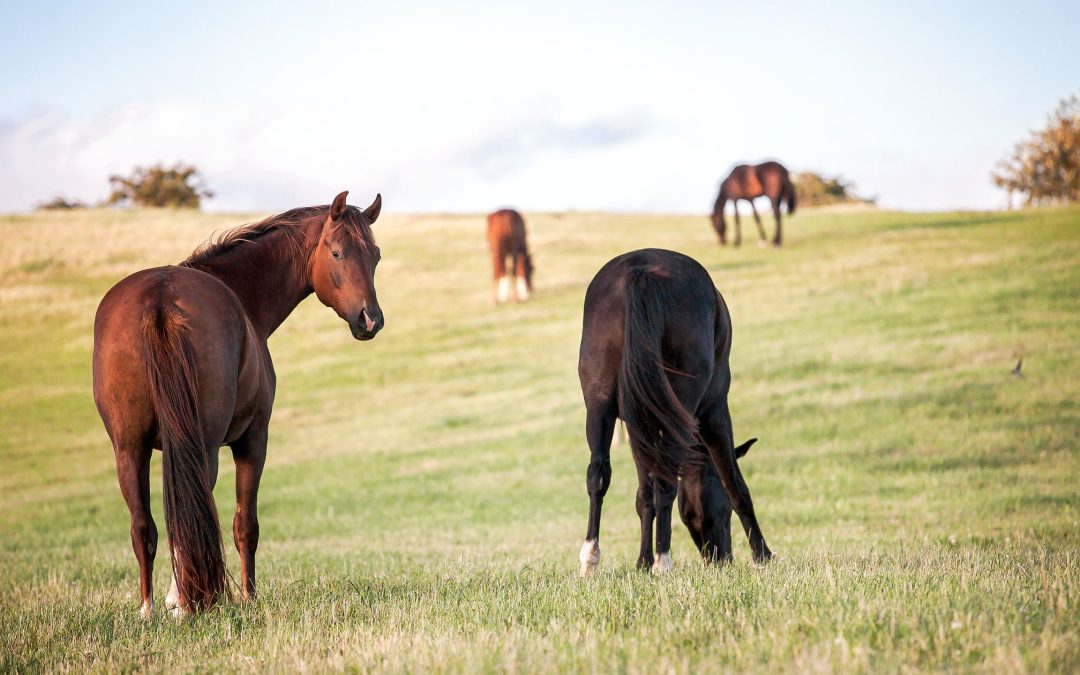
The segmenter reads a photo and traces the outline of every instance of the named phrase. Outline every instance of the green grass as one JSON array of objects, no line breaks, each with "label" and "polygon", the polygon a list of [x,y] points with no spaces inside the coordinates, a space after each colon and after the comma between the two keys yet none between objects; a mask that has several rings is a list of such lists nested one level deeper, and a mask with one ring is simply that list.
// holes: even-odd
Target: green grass
[{"label": "green grass", "polygon": [[[114,282],[137,269],[180,260],[209,233],[256,217],[166,212],[86,212],[0,217],[0,670],[111,670],[614,671],[1077,671],[1080,665],[1080,209],[1009,213],[802,212],[790,220],[784,250],[749,247],[720,249],[704,217],[570,213],[528,215],[539,292],[528,304],[492,309],[482,217],[386,215],[375,227],[384,255],[376,281],[388,325],[373,343],[356,343],[341,320],[311,299],[270,339],[280,384],[260,500],[259,601],[247,607],[229,603],[191,621],[139,620],[137,570],[108,442],[90,395],[91,326],[97,301]],[[635,475],[625,445],[617,448],[603,525],[601,574],[578,580],[575,561],[586,519],[584,413],[575,372],[583,294],[591,275],[612,255],[648,245],[688,252],[708,268],[731,307],[734,324],[732,408],[737,438],[762,438],[742,464],[770,545],[783,559],[755,567],[736,523],[734,565],[703,568],[682,525],[675,525],[673,573],[660,579],[636,572]],[[231,515],[233,471],[226,452],[216,494],[224,519]],[[158,608],[168,583],[168,562],[160,555],[155,580]],[[153,472],[155,516],[162,531],[158,457]],[[1009,375],[1023,355],[1023,378]]]}]

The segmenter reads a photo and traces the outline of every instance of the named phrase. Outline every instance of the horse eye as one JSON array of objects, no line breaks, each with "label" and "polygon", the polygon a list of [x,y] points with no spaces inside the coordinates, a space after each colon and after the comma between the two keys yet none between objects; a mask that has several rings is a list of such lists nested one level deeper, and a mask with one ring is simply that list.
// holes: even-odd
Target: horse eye
[{"label": "horse eye", "polygon": [[336,250],[333,250],[332,253],[333,258],[337,259],[341,259],[341,255],[340,251]]}]

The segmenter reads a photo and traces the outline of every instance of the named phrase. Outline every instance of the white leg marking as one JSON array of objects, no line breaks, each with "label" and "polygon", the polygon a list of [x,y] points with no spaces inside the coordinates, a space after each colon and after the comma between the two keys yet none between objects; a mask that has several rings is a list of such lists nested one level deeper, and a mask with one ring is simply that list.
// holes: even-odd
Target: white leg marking
[{"label": "white leg marking", "polygon": [[516,277],[516,289],[517,299],[520,301],[524,301],[528,300],[530,295],[527,283],[524,277]]},{"label": "white leg marking", "polygon": [[583,544],[579,554],[579,559],[580,565],[579,572],[579,576],[585,577],[592,573],[598,565],[600,560],[600,549],[597,540],[586,540]]},{"label": "white leg marking", "polygon": [[152,614],[153,606],[153,601],[152,597],[144,601],[141,607],[139,614],[140,618],[145,620],[150,618]]},{"label": "white leg marking", "polygon": [[173,576],[170,587],[165,599],[165,608],[171,611],[178,609],[179,605],[179,595],[175,576]]},{"label": "white leg marking", "polygon": [[499,278],[498,283],[497,298],[497,302],[506,302],[510,296],[510,278],[505,276]]},{"label": "white leg marking", "polygon": [[673,567],[673,563],[670,551],[659,553],[651,569],[653,574],[663,574],[671,571]]}]

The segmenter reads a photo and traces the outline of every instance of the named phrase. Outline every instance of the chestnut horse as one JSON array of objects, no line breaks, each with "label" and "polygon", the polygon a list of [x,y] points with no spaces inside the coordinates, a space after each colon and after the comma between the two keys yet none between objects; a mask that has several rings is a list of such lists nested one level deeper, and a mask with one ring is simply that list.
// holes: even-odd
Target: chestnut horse
[{"label": "chestnut horse", "polygon": [[493,297],[494,305],[509,300],[511,295],[511,284],[507,272],[506,259],[511,258],[511,265],[516,281],[513,287],[514,300],[521,301],[527,300],[532,290],[532,260],[527,248],[525,224],[520,212],[510,209],[502,209],[487,215],[487,238],[492,257],[494,282]]},{"label": "chestnut horse", "polygon": [[[772,556],[762,533],[737,458],[748,449],[755,439],[735,448],[727,398],[730,386],[731,319],[726,304],[703,266],[685,255],[661,249],[646,249],[620,255],[607,263],[594,277],[586,293],[578,371],[586,408],[586,435],[591,454],[586,483],[590,504],[586,537],[579,556],[581,576],[591,573],[600,562],[599,529],[602,504],[611,479],[610,445],[617,417],[625,421],[639,477],[638,507],[642,520],[642,549],[638,564],[662,571],[670,567],[670,517],[679,475],[702,484],[696,491],[687,483],[688,507],[695,498],[709,500],[683,516],[705,558],[724,558],[722,531],[706,528],[706,521],[716,521],[716,490],[708,488],[712,473],[704,470],[710,459],[722,488],[747,533],[754,560],[763,562]],[[656,546],[659,559],[652,563],[651,530],[653,517],[657,522]]]},{"label": "chestnut horse", "polygon": [[209,607],[228,593],[221,534],[212,491],[217,479],[219,448],[229,444],[236,466],[236,509],[232,530],[240,559],[242,596],[246,601],[255,597],[255,554],[259,538],[256,498],[266,456],[267,434],[277,382],[266,339],[311,292],[347,322],[357,340],[371,340],[384,325],[373,278],[380,255],[370,227],[380,214],[381,195],[365,211],[346,204],[347,192],[341,192],[329,206],[299,208],[224,233],[198,249],[179,265],[142,270],[120,281],[104,297],[97,311],[94,330],[93,385],[95,402],[113,445],[120,487],[131,516],[130,538],[140,567],[141,615],[148,618],[153,609],[152,575],[158,537],[149,502],[149,474],[152,449],[162,450],[164,511],[174,578],[165,606],[180,615]]},{"label": "chestnut horse", "polygon": [[760,241],[764,244],[766,240],[766,234],[753,202],[756,197],[767,196],[771,202],[776,225],[775,233],[772,244],[778,248],[781,244],[781,202],[786,201],[788,216],[794,214],[796,205],[796,192],[787,169],[775,161],[769,161],[758,165],[740,165],[735,167],[729,175],[721,184],[711,217],[712,223],[719,237],[721,245],[726,244],[726,223],[724,217],[724,209],[728,200],[732,201],[735,207],[735,234],[734,245],[738,246],[741,242],[741,225],[738,210],[738,200],[742,199],[749,202],[760,237]]}]

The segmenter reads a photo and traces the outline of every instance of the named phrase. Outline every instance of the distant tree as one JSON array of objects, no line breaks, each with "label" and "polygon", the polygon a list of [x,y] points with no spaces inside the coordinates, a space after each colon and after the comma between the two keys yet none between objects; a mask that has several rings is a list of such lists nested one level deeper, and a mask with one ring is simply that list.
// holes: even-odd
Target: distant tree
[{"label": "distant tree", "polygon": [[70,200],[62,196],[58,195],[51,199],[40,203],[35,208],[38,210],[66,210],[87,208],[86,204],[77,200]]},{"label": "distant tree", "polygon": [[817,173],[806,171],[797,174],[794,180],[800,206],[816,206],[845,203],[874,203],[873,199],[860,198],[854,194],[854,184],[838,176],[829,178]]},{"label": "distant tree", "polygon": [[157,165],[150,167],[135,167],[131,175],[127,177],[115,175],[109,177],[111,192],[108,199],[108,204],[132,204],[136,206],[151,207],[200,208],[201,198],[209,198],[213,196],[213,192],[206,188],[196,167],[178,163],[170,168]]},{"label": "distant tree", "polygon": [[1060,101],[1056,110],[1049,115],[1046,128],[1032,132],[1030,138],[1016,144],[1010,157],[999,162],[996,170],[991,173],[993,182],[1008,193],[1010,207],[1013,193],[1023,194],[1027,205],[1075,202],[1080,201],[1080,97],[1074,94]]}]

